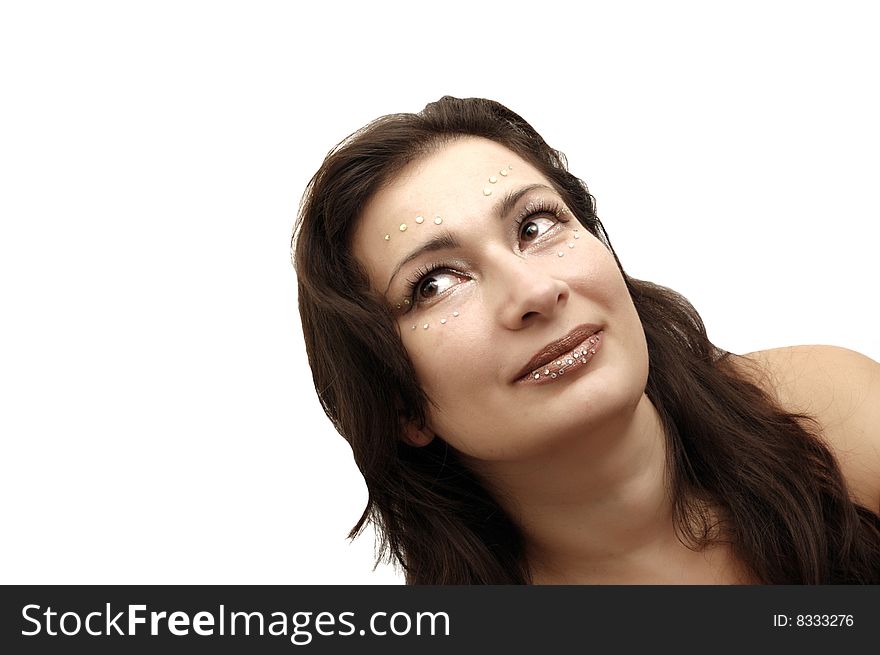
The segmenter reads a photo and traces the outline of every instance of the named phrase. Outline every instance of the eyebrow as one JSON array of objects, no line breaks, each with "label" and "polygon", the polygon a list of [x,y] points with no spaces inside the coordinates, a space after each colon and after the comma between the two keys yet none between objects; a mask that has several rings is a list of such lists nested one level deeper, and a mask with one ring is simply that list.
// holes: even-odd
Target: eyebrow
[{"label": "eyebrow", "polygon": [[509,215],[521,198],[530,192],[539,189],[543,189],[555,192],[555,189],[544,184],[537,184],[527,185],[516,190],[512,190],[506,194],[504,198],[497,204],[497,216],[502,219]]},{"label": "eyebrow", "polygon": [[[396,276],[405,265],[426,253],[442,250],[459,248],[460,244],[454,236],[447,232],[432,238],[409,253],[399,262],[390,276],[388,284],[384,293],[388,292]],[[527,194],[538,189],[544,189],[555,193],[555,189],[544,184],[537,183],[524,186],[518,189],[512,190],[505,195],[495,206],[495,212],[498,218],[503,219],[509,215],[522,198]]]},{"label": "eyebrow", "polygon": [[423,244],[415,250],[411,252],[402,260],[398,264],[389,279],[385,292],[386,294],[391,286],[395,277],[406,264],[426,253],[440,250],[460,248],[460,244],[452,235],[447,232],[436,236]]}]

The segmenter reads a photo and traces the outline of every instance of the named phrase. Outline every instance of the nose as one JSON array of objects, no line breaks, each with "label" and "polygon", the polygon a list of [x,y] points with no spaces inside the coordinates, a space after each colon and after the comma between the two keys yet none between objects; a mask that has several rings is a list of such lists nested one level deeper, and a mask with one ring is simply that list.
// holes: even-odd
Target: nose
[{"label": "nose", "polygon": [[499,320],[507,328],[516,330],[524,328],[533,323],[552,318],[564,305],[570,294],[570,288],[566,282],[553,274],[545,262],[530,260],[507,253],[496,262],[494,292]]}]

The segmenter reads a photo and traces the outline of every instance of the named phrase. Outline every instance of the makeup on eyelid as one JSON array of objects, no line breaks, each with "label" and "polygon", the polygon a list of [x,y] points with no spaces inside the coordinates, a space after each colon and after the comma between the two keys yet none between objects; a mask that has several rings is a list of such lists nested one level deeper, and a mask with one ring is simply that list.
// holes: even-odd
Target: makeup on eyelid
[{"label": "makeup on eyelid", "polygon": [[[568,222],[561,217],[568,211],[557,199],[540,198],[529,201],[520,212],[516,222],[517,232],[521,241],[525,236],[529,242],[539,243],[556,225],[550,225],[543,233],[538,226],[539,214],[552,215],[558,222]],[[406,306],[406,311],[417,308],[422,302],[428,302],[428,299],[423,299],[420,294],[424,293],[424,283],[431,279],[437,287],[437,278],[447,273],[457,277],[459,281],[466,281],[467,276],[458,271],[452,266],[442,263],[437,263],[426,267],[422,267],[406,280],[407,296],[402,303],[396,303],[395,308],[400,311]],[[498,171],[499,175],[506,178],[513,169],[513,165],[509,164]],[[414,226],[422,226],[425,222],[424,216],[420,214],[414,217]],[[452,284],[435,294],[433,298],[439,298],[448,290],[458,285]],[[530,235],[524,235],[522,229],[523,225],[531,225],[534,229]],[[491,174],[488,178],[489,184],[494,185],[499,182],[499,178]],[[492,195],[493,189],[488,186],[483,188],[483,195],[487,197]],[[407,223],[400,223],[399,232],[403,233],[411,226]],[[436,215],[433,221],[436,226],[443,223],[441,216]],[[519,193],[524,193],[537,184],[522,189]],[[385,234],[383,239],[390,242],[390,234]],[[557,257],[563,257],[564,253],[560,250]],[[573,248],[573,244],[569,243],[569,248]],[[429,329],[426,324],[423,329]]]},{"label": "makeup on eyelid", "polygon": [[[404,281],[408,295],[394,305],[398,311],[407,308],[404,314],[413,309],[418,309],[423,304],[433,305],[433,299],[442,300],[443,295],[459,284],[470,279],[469,275],[459,270],[461,263],[453,264],[449,262],[437,261],[420,267]],[[541,197],[529,200],[516,216],[515,221],[520,239],[524,239],[523,226],[528,225],[539,231],[541,227],[536,227],[543,213],[545,219],[550,216],[555,217],[556,223],[526,239],[526,243],[540,243],[546,235],[561,224],[567,223],[569,219],[561,218],[569,211],[558,199]],[[429,297],[423,297],[425,290],[424,284],[430,279],[438,290]],[[445,278],[450,275],[457,279],[451,283],[444,285]],[[566,245],[570,249],[574,248],[574,242],[568,241]],[[579,238],[577,227],[573,229],[575,239]],[[557,257],[564,257],[564,251],[557,251]]]}]

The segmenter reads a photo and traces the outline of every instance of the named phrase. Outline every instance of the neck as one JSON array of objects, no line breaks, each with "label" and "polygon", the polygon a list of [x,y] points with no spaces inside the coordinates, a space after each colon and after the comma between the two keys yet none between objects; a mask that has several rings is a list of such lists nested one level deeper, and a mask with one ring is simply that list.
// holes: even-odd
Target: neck
[{"label": "neck", "polygon": [[524,535],[529,563],[536,577],[551,581],[625,581],[634,577],[649,579],[668,570],[672,561],[691,567],[695,556],[675,536],[672,515],[672,502],[667,483],[666,440],[659,413],[644,393],[634,411],[615,423],[555,442],[552,448],[526,461],[494,463],[479,472],[499,501],[518,524]]}]

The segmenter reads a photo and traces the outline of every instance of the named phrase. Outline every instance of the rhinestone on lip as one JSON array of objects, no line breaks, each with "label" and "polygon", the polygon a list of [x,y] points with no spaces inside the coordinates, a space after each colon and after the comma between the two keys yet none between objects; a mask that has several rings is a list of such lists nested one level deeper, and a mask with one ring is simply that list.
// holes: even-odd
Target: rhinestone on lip
[{"label": "rhinestone on lip", "polygon": [[[588,349],[584,345],[581,349],[572,351],[570,356],[549,363],[545,368],[536,370],[531,372],[529,376],[537,380],[543,377],[549,377],[553,379],[564,375],[566,371],[580,365],[584,365],[589,361],[589,357],[595,354],[595,349]],[[592,344],[598,343],[598,337],[591,337],[588,342]],[[552,365],[555,370],[548,368]]]}]

